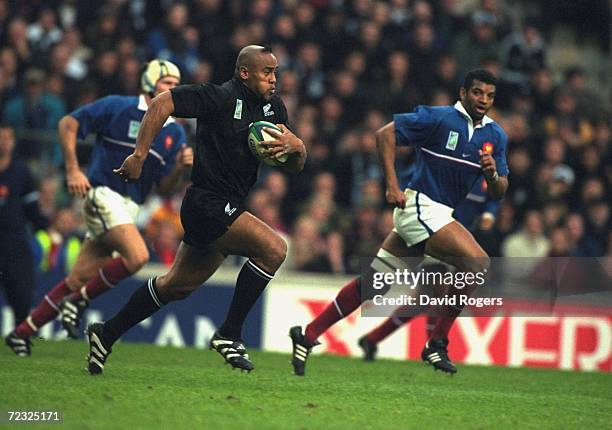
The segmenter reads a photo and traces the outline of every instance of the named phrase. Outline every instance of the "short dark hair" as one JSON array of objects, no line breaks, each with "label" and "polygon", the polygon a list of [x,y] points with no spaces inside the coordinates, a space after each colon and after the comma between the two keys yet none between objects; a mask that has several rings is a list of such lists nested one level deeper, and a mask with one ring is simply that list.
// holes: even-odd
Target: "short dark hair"
[{"label": "short dark hair", "polygon": [[497,79],[492,73],[487,70],[483,69],[476,69],[468,72],[464,80],[463,87],[467,91],[472,87],[474,80],[476,80],[492,85],[497,86]]},{"label": "short dark hair", "polygon": [[0,121],[0,129],[4,129],[8,128],[14,131],[14,128],[12,124],[6,121]]}]

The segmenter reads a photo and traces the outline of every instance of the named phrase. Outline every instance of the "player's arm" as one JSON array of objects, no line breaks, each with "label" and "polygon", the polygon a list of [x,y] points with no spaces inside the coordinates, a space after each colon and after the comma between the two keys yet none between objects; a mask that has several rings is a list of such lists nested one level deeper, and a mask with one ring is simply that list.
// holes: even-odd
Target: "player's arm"
[{"label": "player's arm", "polygon": [[262,142],[262,146],[266,147],[268,156],[277,158],[283,155],[288,155],[289,157],[286,162],[281,165],[283,169],[291,173],[297,173],[303,170],[307,156],[307,152],[303,141],[295,135],[283,124],[276,124],[281,129],[282,133],[270,128],[263,129],[277,140],[272,141]]},{"label": "player's arm", "polygon": [[497,170],[496,162],[492,155],[481,150],[479,152],[480,160],[480,164],[485,178],[487,182],[487,190],[492,197],[499,199],[503,197],[508,187],[508,181],[507,176],[500,176]]},{"label": "player's arm", "polygon": [[163,125],[174,110],[174,102],[170,91],[165,91],[153,99],[144,116],[140,126],[136,141],[136,146],[133,153],[126,158],[120,168],[113,171],[127,182],[137,180],[141,174],[142,168],[154,139],[161,129]]},{"label": "player's arm", "polygon": [[376,133],[376,144],[378,156],[384,173],[386,185],[386,198],[387,202],[401,208],[405,208],[406,198],[399,186],[395,168],[396,146],[396,137],[395,122],[393,121],[380,128]]},{"label": "player's arm", "polygon": [[81,170],[79,164],[76,151],[77,141],[77,136],[79,128],[79,121],[71,115],[66,115],[58,122],[58,130],[61,148],[63,153],[66,172],[66,178],[69,194],[83,196],[91,186],[87,177]]}]

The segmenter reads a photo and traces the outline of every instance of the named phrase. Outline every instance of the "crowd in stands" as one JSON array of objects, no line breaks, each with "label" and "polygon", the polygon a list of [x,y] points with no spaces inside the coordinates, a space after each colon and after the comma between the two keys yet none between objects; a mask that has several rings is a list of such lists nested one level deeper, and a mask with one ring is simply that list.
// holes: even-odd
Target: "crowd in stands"
[{"label": "crowd in stands", "polygon": [[[236,53],[247,44],[270,44],[279,62],[279,92],[288,107],[291,128],[307,143],[308,159],[304,172],[291,176],[276,168],[262,167],[259,183],[248,199],[249,210],[287,237],[289,244],[288,268],[317,272],[358,273],[361,257],[373,256],[392,227],[392,209],[385,205],[383,175],[376,154],[375,131],[390,120],[395,112],[409,112],[418,104],[454,104],[465,72],[483,66],[500,78],[493,116],[509,135],[510,188],[492,226],[483,226],[475,233],[491,256],[611,256],[612,128],[609,94],[598,91],[598,77],[590,75],[588,67],[578,64],[563,70],[552,68],[548,57],[551,30],[558,20],[574,25],[578,43],[592,44],[604,55],[610,54],[610,6],[606,0],[589,1],[598,14],[590,26],[562,8],[576,2],[560,1],[552,14],[550,1],[532,2],[529,15],[514,15],[502,0],[307,0],[191,0],[186,2],[131,0],[0,0],[0,101],[2,121],[12,124],[18,136],[17,155],[26,158],[39,178],[42,209],[61,226],[60,234],[68,238],[83,231],[78,201],[67,196],[57,134],[57,120],[76,107],[110,94],[138,95],[141,66],[151,58],[167,58],[181,68],[184,83],[222,82],[233,76]],[[182,234],[178,213],[183,190],[169,199],[154,197],[142,208],[139,223],[151,248],[153,260],[170,264]],[[398,163],[406,165],[413,155],[411,148],[399,148]],[[85,166],[92,146],[86,142],[78,150]],[[195,121],[183,121],[193,144]]]}]

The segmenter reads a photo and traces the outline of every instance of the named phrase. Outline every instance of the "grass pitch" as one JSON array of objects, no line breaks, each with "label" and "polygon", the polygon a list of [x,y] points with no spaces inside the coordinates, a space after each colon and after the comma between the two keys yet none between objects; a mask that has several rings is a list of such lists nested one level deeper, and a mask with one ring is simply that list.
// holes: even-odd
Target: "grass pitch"
[{"label": "grass pitch", "polygon": [[558,429],[608,428],[612,419],[612,374],[563,372],[551,370],[495,368],[459,365],[459,374],[453,377],[436,372],[422,363],[381,360],[373,363],[343,357],[313,356],[308,363],[306,378],[292,376],[288,355],[253,351],[251,355],[257,369],[249,375],[230,370],[215,352],[192,349],[164,348],[140,344],[118,344],[110,357],[103,376],[91,377],[85,370],[86,343],[80,342],[50,342],[37,341],[31,358],[17,358],[4,346],[0,351],[0,410],[60,410],[63,414],[63,423],[48,425],[37,424],[35,428],[122,429],[309,429],[388,429],[443,428],[473,429],[510,428]]}]

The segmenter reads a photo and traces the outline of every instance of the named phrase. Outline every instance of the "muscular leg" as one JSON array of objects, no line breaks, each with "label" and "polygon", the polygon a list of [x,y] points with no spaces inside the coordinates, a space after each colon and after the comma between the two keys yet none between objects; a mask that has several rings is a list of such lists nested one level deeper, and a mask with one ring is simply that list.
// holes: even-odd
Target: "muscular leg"
[{"label": "muscular leg", "polygon": [[[91,242],[95,248],[100,250],[100,254],[107,252],[109,256],[116,250],[121,256],[110,260],[106,260],[95,255],[91,255],[83,259],[83,269],[79,269],[74,277],[69,277],[69,286],[73,289],[78,288],[87,281],[86,285],[70,297],[70,301],[74,302],[81,299],[91,300],[115,286],[119,281],[136,272],[148,261],[149,257],[147,248],[142,237],[134,224],[123,224],[112,228],[102,236]],[[74,267],[80,266],[78,260]]]},{"label": "muscular leg", "polygon": [[231,254],[244,256],[249,258],[254,264],[267,273],[274,274],[283,262],[286,256],[287,248],[286,242],[281,238],[279,234],[265,223],[248,212],[244,212],[239,216],[226,233],[213,243],[212,247],[227,255]]},{"label": "muscular leg", "polygon": [[[314,344],[319,336],[335,323],[349,315],[359,307],[363,301],[370,299],[372,294],[368,291],[362,296],[361,286],[362,276],[354,279],[344,286],[333,301],[310,323],[305,327],[305,338],[308,343]],[[419,245],[408,247],[398,234],[394,232],[390,232],[385,239],[378,254],[375,258],[384,260],[393,257],[418,257],[422,256],[423,246]],[[380,290],[375,293],[380,294]]]},{"label": "muscular leg", "polygon": [[487,254],[477,242],[469,231],[457,221],[453,221],[436,232],[426,243],[425,252],[456,267],[461,271],[470,272],[475,272],[485,270],[489,265],[489,258]]},{"label": "muscular leg", "polygon": [[[468,272],[482,272],[488,269],[490,260],[486,253],[467,230],[459,223],[455,221],[445,226],[433,235],[426,244],[426,252],[456,267],[459,271]],[[446,339],[453,323],[457,316],[461,313],[463,306],[446,306],[431,333],[431,340]],[[462,289],[450,288],[449,296],[470,295],[475,290],[476,284],[471,284]]]},{"label": "muscular leg", "polygon": [[103,341],[106,347],[111,347],[115,341],[132,327],[155,313],[164,305],[171,301],[184,299],[207,280],[217,269],[226,257],[217,251],[213,250],[200,250],[181,242],[172,266],[166,274],[149,280],[136,290],[123,308],[113,317],[106,322],[103,327]]},{"label": "muscular leg", "polygon": [[65,280],[66,284],[72,291],[76,291],[94,276],[101,267],[110,260],[112,253],[112,249],[107,246],[103,243],[95,241],[88,238],[83,242],[78,256],[73,267]]},{"label": "muscular leg", "polygon": [[111,251],[106,245],[86,239],[81,248],[77,260],[67,278],[55,285],[24,321],[16,327],[15,332],[20,338],[26,338],[31,336],[44,325],[58,316],[60,303],[67,295],[76,290],[95,274],[99,267],[110,259]]},{"label": "muscular leg", "polygon": [[244,264],[238,276],[234,293],[225,321],[219,328],[218,332],[219,336],[229,339],[237,339],[241,338],[242,327],[248,314],[286,257],[287,246],[284,240],[272,229],[267,224],[245,211],[234,222],[227,233],[213,243],[213,247],[226,255],[231,254],[246,256],[250,259]]}]

